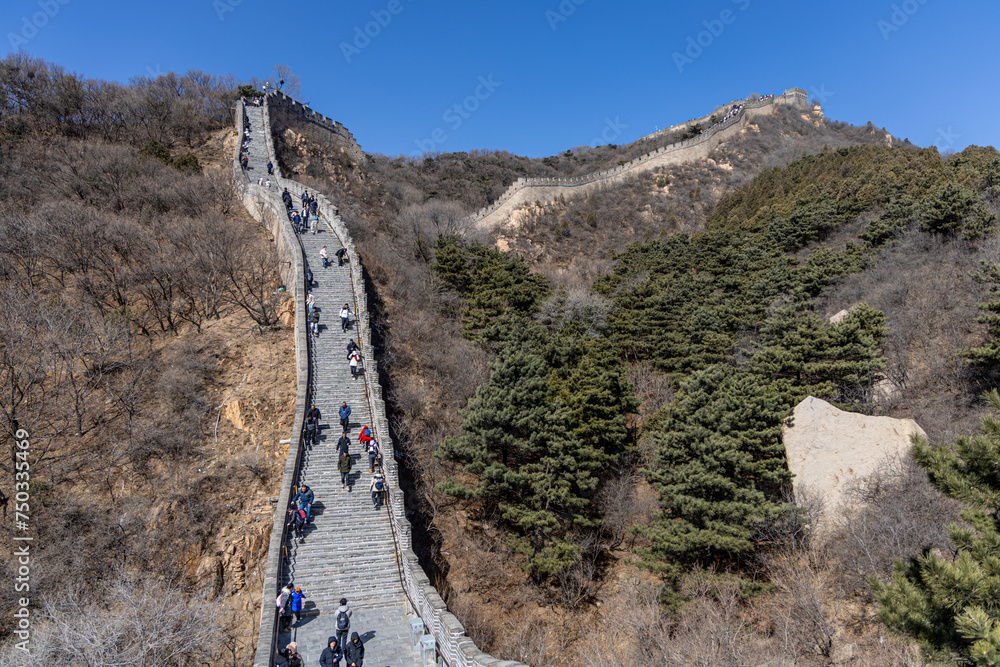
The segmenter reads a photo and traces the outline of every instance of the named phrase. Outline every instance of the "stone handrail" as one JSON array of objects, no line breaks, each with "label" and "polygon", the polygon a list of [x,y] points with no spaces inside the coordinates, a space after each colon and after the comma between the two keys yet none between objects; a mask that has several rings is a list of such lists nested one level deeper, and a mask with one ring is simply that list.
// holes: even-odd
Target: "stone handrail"
[{"label": "stone handrail", "polygon": [[251,216],[266,226],[273,237],[280,260],[281,275],[286,287],[290,285],[296,312],[294,329],[297,389],[296,404],[287,456],[270,536],[261,605],[260,628],[254,662],[254,667],[270,667],[277,637],[278,621],[274,604],[284,559],[283,552],[286,537],[285,512],[289,505],[296,485],[304,449],[302,438],[304,416],[310,400],[309,341],[304,318],[305,304],[304,256],[299,242],[287,221],[284,206],[273,189],[261,187],[252,183],[239,164],[240,152],[244,137],[244,104],[237,101],[236,119],[237,146],[232,166],[236,193]]},{"label": "stone handrail", "polygon": [[[641,173],[673,157],[683,160],[686,153],[698,158],[704,150],[703,146],[709,142],[720,143],[728,135],[726,131],[766,108],[770,113],[776,105],[806,106],[807,99],[804,90],[793,88],[778,96],[768,96],[733,102],[728,108],[734,105],[742,105],[737,113],[716,123],[697,136],[662,147],[610,169],[578,177],[538,177],[517,179],[492,205],[483,208],[470,216],[471,222],[480,227],[490,227],[502,221],[502,210],[507,203],[520,194],[532,189],[540,189],[540,194],[548,194],[551,200],[552,188],[569,189],[565,194],[572,194],[572,189],[613,182],[632,174]],[[717,113],[719,109],[705,117],[677,125],[640,139],[640,141],[652,138],[675,129],[696,124]],[[531,201],[530,194],[524,194],[520,203]],[[546,197],[536,197],[536,202]]]},{"label": "stone handrail", "polygon": [[[405,497],[399,482],[397,459],[390,433],[386,409],[379,380],[378,363],[374,357],[367,294],[362,267],[356,248],[338,209],[326,196],[315,193],[321,221],[327,224],[347,251],[355,302],[357,339],[360,343],[373,431],[383,453],[382,462],[386,483],[386,503],[388,508],[402,587],[412,611],[422,619],[426,631],[434,636],[439,653],[450,667],[526,667],[515,662],[502,663],[497,659],[482,652],[466,634],[461,622],[451,613],[423,570],[412,547],[412,527],[405,513]],[[270,549],[263,596],[261,626],[255,667],[268,667],[266,656],[272,655],[277,634],[264,632],[266,627],[277,628],[278,617],[272,600],[278,593],[280,569],[272,568],[272,552]],[[274,165],[276,188],[266,189],[273,200],[278,198],[277,193],[284,187],[298,197],[306,189],[301,183],[283,177],[278,168],[272,139],[267,131],[266,143],[270,160]],[[273,94],[266,96],[263,112],[265,128],[271,128],[269,104],[277,98],[282,106],[289,103]],[[286,480],[281,488],[283,492],[296,480],[298,463],[286,465]],[[274,557],[280,557],[280,544],[284,538],[283,531],[273,531],[271,544],[280,543]],[[301,382],[299,387],[302,410],[297,412],[297,427],[301,432],[301,418],[304,413],[303,388]],[[287,218],[283,227],[294,236]],[[288,499],[283,496],[286,508]],[[297,317],[297,332],[300,325]]]}]

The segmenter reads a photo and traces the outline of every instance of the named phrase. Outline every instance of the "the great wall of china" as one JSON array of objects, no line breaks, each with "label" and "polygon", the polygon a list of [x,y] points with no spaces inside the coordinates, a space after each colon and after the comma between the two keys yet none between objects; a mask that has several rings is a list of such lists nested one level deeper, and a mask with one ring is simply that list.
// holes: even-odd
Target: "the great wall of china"
[{"label": "the great wall of china", "polygon": [[660,148],[616,167],[584,176],[567,178],[520,178],[493,204],[480,210],[471,216],[473,223],[481,229],[492,229],[509,219],[514,210],[527,204],[552,202],[561,197],[580,197],[606,186],[619,183],[626,179],[657,168],[682,164],[705,158],[722,142],[738,134],[747,121],[757,116],[771,114],[777,106],[789,106],[808,109],[808,96],[805,90],[792,88],[779,95],[732,102],[701,118],[688,121],[644,137],[638,141],[650,140],[669,132],[708,123],[715,114],[723,114],[734,105],[743,105],[743,110],[729,118],[714,124],[695,137]]},{"label": "the great wall of china", "polygon": [[280,92],[274,92],[267,95],[270,117],[274,128],[287,127],[294,121],[307,122],[329,132],[343,140],[347,143],[347,149],[351,156],[356,162],[361,163],[365,162],[365,155],[351,132],[340,123],[314,111],[308,107]]},{"label": "the great wall of china", "polygon": [[[525,667],[519,663],[501,661],[480,651],[429,581],[412,548],[412,527],[405,515],[405,502],[398,478],[398,472],[372,343],[363,273],[357,251],[337,208],[322,194],[318,198],[321,215],[348,252],[357,309],[357,334],[363,348],[363,366],[371,371],[367,378],[372,386],[368,396],[375,438],[383,445],[388,507],[402,586],[413,613],[422,619],[427,632],[433,635],[444,664],[454,667]],[[269,547],[262,600],[260,629],[254,667],[270,667],[277,637],[278,617],[273,601],[279,590],[288,536],[283,517],[298,479],[303,450],[302,433],[304,415],[311,396],[308,339],[305,323],[305,284],[303,251],[288,221],[278,188],[264,188],[250,183],[240,167],[239,158],[244,132],[244,107],[238,103],[236,117],[237,149],[231,164],[238,193],[248,212],[271,231],[281,261],[282,277],[291,290],[296,310],[295,327],[297,382],[296,413]],[[583,194],[648,170],[706,157],[718,144],[739,132],[748,119],[771,112],[779,105],[809,108],[806,92],[794,87],[780,96],[732,102],[701,118],[673,126],[643,139],[652,139],[664,133],[707,122],[712,116],[737,104],[745,105],[740,113],[707,129],[697,137],[661,148],[620,166],[583,177],[560,179],[520,179],[492,206],[478,212],[472,219],[483,228],[499,223],[521,204]],[[327,131],[346,142],[351,156],[360,163],[366,158],[351,133],[343,126],[279,92],[267,95],[263,113],[267,128],[288,127],[295,121],[306,122]],[[270,132],[266,137],[268,159],[278,165]],[[293,181],[284,182],[276,165],[277,183],[301,191],[301,186]]]},{"label": "the great wall of china", "polygon": [[[377,364],[374,357],[363,272],[357,251],[337,208],[322,194],[318,198],[321,219],[327,222],[348,253],[356,306],[356,331],[370,388],[368,398],[375,439],[382,445],[387,487],[386,495],[401,583],[412,612],[422,620],[426,631],[434,637],[438,652],[445,665],[455,667],[527,667],[519,663],[502,661],[483,653],[467,635],[461,622],[451,613],[423,570],[412,547],[412,527],[406,516],[404,494],[399,484],[397,463],[392,444]],[[236,113],[237,149],[233,159],[234,180],[245,207],[255,219],[266,224],[274,238],[281,262],[284,284],[294,286],[297,387],[296,413],[291,432],[291,442],[276,508],[275,522],[270,541],[262,595],[260,627],[254,667],[270,667],[277,639],[278,615],[273,602],[279,591],[288,535],[283,516],[298,481],[304,446],[301,436],[305,411],[311,400],[311,380],[309,372],[308,335],[305,326],[305,284],[303,255],[278,194],[281,188],[264,188],[249,182],[239,165],[239,146],[243,142],[244,125],[243,106],[238,104]],[[279,93],[267,95],[263,111],[266,127],[273,127],[270,114],[293,112],[297,117],[322,127],[357,146],[351,134],[342,126]],[[268,157],[274,165],[278,184],[302,192],[299,184],[281,177],[271,136],[268,132],[266,139]]]}]

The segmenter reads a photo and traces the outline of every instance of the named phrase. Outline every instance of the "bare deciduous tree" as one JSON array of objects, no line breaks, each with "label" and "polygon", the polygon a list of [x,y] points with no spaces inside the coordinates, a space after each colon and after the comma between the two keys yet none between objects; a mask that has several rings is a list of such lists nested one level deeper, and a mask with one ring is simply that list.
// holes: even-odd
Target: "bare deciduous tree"
[{"label": "bare deciduous tree", "polygon": [[[31,664],[44,664],[56,667],[79,665],[119,665],[123,667],[144,667],[151,665],[186,667],[212,663],[219,650],[219,641],[223,631],[219,610],[206,600],[188,598],[183,589],[158,582],[151,578],[129,575],[117,569],[105,581],[95,582],[98,590],[88,590],[85,583],[79,582],[71,589],[48,600],[36,618],[32,646]],[[25,665],[17,649],[6,647],[0,651],[0,665]]]},{"label": "bare deciduous tree", "polygon": [[281,91],[291,97],[299,97],[302,91],[301,82],[298,76],[294,74],[292,70],[288,65],[281,64],[277,64],[272,67],[274,81],[274,85]]}]

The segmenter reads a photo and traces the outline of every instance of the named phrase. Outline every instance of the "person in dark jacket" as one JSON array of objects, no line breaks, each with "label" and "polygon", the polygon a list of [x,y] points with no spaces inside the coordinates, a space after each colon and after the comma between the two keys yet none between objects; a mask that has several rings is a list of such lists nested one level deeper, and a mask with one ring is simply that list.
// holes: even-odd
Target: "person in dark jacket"
[{"label": "person in dark jacket", "polygon": [[297,653],[297,642],[290,642],[285,648],[280,650],[279,653],[285,660],[284,664],[290,667],[302,667],[304,664],[301,654]]},{"label": "person in dark jacket", "polygon": [[350,438],[345,431],[338,441],[337,446],[337,451],[338,455],[349,453]]},{"label": "person in dark jacket", "polygon": [[346,487],[349,481],[349,477],[352,465],[352,460],[349,454],[345,451],[338,459],[338,469],[341,473],[342,489]]},{"label": "person in dark jacket", "polygon": [[339,414],[341,426],[344,433],[349,432],[349,418],[352,411],[346,402],[342,402],[342,405],[339,410]]},{"label": "person in dark jacket", "polygon": [[312,404],[310,410],[307,411],[306,416],[306,420],[313,419],[318,425],[321,420],[321,413],[315,404]]},{"label": "person in dark jacket", "polygon": [[317,425],[314,420],[306,420],[304,427],[304,438],[306,446],[310,447],[314,445],[316,441]]},{"label": "person in dark jacket", "polygon": [[311,519],[311,508],[315,498],[314,493],[307,485],[303,484],[294,498],[293,501],[300,510],[304,510],[306,513],[305,521],[308,523]]},{"label": "person in dark jacket", "polygon": [[293,501],[290,505],[287,527],[291,528],[295,536],[300,539],[303,537],[303,529],[306,523],[305,519],[306,515],[304,511],[299,509]]},{"label": "person in dark jacket", "polygon": [[346,663],[348,667],[363,667],[364,653],[364,645],[357,632],[353,632],[351,636],[351,640],[347,645],[344,652]]},{"label": "person in dark jacket", "polygon": [[352,353],[361,351],[358,345],[352,337],[347,345],[347,349],[348,359]]},{"label": "person in dark jacket", "polygon": [[331,639],[327,648],[324,649],[320,658],[320,667],[340,667],[340,662],[343,656],[342,652],[336,640],[337,639]]}]

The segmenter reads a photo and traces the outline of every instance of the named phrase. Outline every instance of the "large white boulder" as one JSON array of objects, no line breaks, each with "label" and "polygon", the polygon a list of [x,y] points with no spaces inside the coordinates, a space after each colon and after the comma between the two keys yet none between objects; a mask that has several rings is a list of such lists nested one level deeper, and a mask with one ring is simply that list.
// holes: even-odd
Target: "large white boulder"
[{"label": "large white boulder", "polygon": [[865,476],[875,471],[878,465],[893,456],[904,455],[910,450],[912,434],[926,435],[917,423],[910,419],[868,416],[840,410],[824,400],[809,396],[795,407],[790,425],[786,424],[782,430],[788,467],[794,476],[793,483],[796,496],[800,498],[807,493],[822,498],[828,515],[840,505],[845,484],[853,479]]}]

